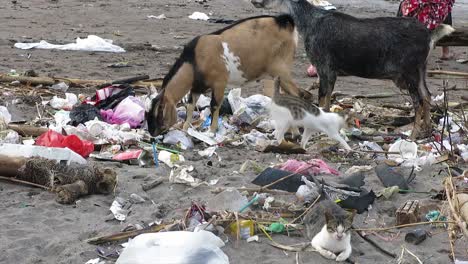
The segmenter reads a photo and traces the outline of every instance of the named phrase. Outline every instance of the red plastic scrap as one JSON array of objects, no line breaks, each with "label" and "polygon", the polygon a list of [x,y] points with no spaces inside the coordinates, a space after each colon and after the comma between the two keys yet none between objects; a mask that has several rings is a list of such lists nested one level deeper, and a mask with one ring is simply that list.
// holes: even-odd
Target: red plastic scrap
[{"label": "red plastic scrap", "polygon": [[64,148],[68,148],[85,158],[89,156],[94,150],[94,145],[91,141],[81,140],[77,135],[71,135],[65,136],[52,130],[49,130],[37,138],[35,144],[39,146],[50,147]]}]

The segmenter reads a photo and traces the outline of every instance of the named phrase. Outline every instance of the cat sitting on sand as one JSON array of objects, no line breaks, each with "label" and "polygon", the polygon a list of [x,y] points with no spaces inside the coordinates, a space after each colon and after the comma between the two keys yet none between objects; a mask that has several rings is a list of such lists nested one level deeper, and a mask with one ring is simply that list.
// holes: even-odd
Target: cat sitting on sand
[{"label": "cat sitting on sand", "polygon": [[275,91],[269,108],[271,117],[275,124],[274,136],[279,143],[281,143],[287,130],[291,128],[303,127],[304,129],[301,142],[301,146],[305,148],[308,141],[314,132],[323,132],[331,138],[336,140],[347,150],[351,150],[350,146],[347,143],[340,135],[340,129],[345,127],[345,118],[336,113],[325,112],[320,108],[312,103],[302,98],[295,96],[280,93],[280,81],[279,77],[276,77],[274,87]]},{"label": "cat sitting on sand", "polygon": [[304,218],[304,223],[307,233],[307,237],[312,238],[311,243],[312,247],[325,258],[334,260],[340,262],[347,260],[350,256],[352,251],[351,242],[351,228],[353,221],[354,213],[349,213],[333,202],[322,195],[319,202],[314,206]]}]

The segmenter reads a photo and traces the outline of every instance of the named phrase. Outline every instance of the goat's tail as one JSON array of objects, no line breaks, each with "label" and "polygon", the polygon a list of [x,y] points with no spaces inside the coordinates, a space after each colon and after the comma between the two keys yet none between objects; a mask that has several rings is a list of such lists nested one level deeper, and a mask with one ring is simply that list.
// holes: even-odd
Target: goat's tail
[{"label": "goat's tail", "polygon": [[441,24],[431,32],[431,41],[430,45],[431,49],[433,49],[438,41],[444,37],[449,35],[453,33],[455,30],[452,26],[444,24]]},{"label": "goat's tail", "polygon": [[275,77],[274,80],[274,97],[277,97],[281,95],[280,92],[280,77]]}]

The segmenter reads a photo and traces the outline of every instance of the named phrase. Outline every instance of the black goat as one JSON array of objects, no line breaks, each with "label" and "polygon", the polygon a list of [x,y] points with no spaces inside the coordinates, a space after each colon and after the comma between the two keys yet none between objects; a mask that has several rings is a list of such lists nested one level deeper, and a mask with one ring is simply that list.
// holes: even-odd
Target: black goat
[{"label": "black goat", "polygon": [[325,109],[330,108],[330,102],[337,75],[351,75],[365,78],[378,79],[390,79],[401,89],[408,90],[411,97],[415,111],[415,120],[412,138],[429,135],[431,131],[430,114],[430,108],[431,96],[426,84],[425,77],[427,60],[431,49],[439,39],[452,33],[454,29],[447,25],[441,25],[432,32],[414,18],[389,17],[369,18],[358,18],[342,13],[334,11],[326,11],[314,6],[305,0],[250,0],[257,7],[285,6],[288,12],[294,19],[298,30],[303,38],[306,52],[311,63],[317,67],[320,80],[319,97],[319,105]]}]

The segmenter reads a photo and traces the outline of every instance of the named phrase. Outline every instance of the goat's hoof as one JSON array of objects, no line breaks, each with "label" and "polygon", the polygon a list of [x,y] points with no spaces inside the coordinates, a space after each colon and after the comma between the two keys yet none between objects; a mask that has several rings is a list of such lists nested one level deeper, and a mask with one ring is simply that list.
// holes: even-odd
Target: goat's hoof
[{"label": "goat's hoof", "polygon": [[410,138],[411,140],[424,139],[432,136],[432,128],[428,128],[423,126],[419,126],[415,125],[413,128]]}]

